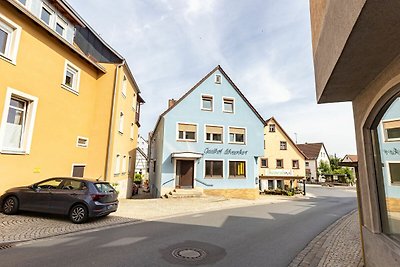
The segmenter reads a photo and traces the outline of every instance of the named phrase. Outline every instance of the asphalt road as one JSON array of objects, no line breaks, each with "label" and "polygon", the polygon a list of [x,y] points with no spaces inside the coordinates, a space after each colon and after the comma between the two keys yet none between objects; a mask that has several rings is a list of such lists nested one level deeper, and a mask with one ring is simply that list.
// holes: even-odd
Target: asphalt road
[{"label": "asphalt road", "polygon": [[309,187],[307,191],[317,197],[309,199],[298,199],[281,203],[238,208],[177,217],[162,220],[122,226],[92,232],[80,233],[31,242],[8,249],[0,250],[0,266],[108,266],[256,266],[287,266],[298,253],[317,235],[340,217],[355,209],[357,204],[355,191],[337,187],[333,188]]}]

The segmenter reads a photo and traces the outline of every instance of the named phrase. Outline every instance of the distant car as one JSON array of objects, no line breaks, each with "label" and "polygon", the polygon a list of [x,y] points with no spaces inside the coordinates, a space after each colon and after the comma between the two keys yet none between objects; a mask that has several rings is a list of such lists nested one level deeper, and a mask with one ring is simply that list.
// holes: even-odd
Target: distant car
[{"label": "distant car", "polygon": [[111,213],[116,211],[118,207],[118,193],[108,182],[66,177],[68,178],[53,178],[47,179],[29,186],[18,187],[7,190],[0,198],[0,206],[3,212],[8,215],[16,214],[19,211],[30,211],[57,214],[68,215],[70,219],[73,223],[83,223],[90,217],[97,217],[106,216]]}]

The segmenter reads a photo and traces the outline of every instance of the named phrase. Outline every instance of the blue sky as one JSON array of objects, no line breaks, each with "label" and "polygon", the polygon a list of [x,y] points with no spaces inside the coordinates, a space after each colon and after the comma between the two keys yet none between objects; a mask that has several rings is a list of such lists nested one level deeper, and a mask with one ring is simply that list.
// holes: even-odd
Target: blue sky
[{"label": "blue sky", "polygon": [[221,66],[266,120],[273,115],[295,141],[296,132],[298,143],[310,142],[324,142],[329,153],[340,156],[356,153],[351,103],[345,103],[316,105],[308,0],[248,0],[113,0],[68,0],[75,10],[113,47],[127,59],[146,102],[142,109],[140,134],[146,135],[154,126],[159,114],[167,108],[168,99],[180,97],[217,65]]}]

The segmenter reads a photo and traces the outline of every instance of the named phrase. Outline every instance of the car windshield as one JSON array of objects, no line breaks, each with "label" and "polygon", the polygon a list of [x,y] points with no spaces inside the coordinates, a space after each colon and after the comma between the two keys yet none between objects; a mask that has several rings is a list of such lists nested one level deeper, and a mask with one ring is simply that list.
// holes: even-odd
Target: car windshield
[{"label": "car windshield", "polygon": [[102,193],[106,193],[113,192],[116,190],[108,183],[95,183],[95,185],[98,191]]}]

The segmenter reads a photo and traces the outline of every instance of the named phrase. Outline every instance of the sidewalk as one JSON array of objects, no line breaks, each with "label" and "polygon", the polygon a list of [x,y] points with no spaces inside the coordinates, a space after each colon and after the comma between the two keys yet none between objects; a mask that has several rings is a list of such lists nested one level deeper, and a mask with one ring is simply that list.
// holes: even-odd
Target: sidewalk
[{"label": "sidewalk", "polygon": [[361,247],[359,223],[358,222],[358,211],[353,211],[338,220],[322,232],[309,243],[307,247],[302,250],[288,267],[331,267],[344,266],[353,267],[363,266]]}]

